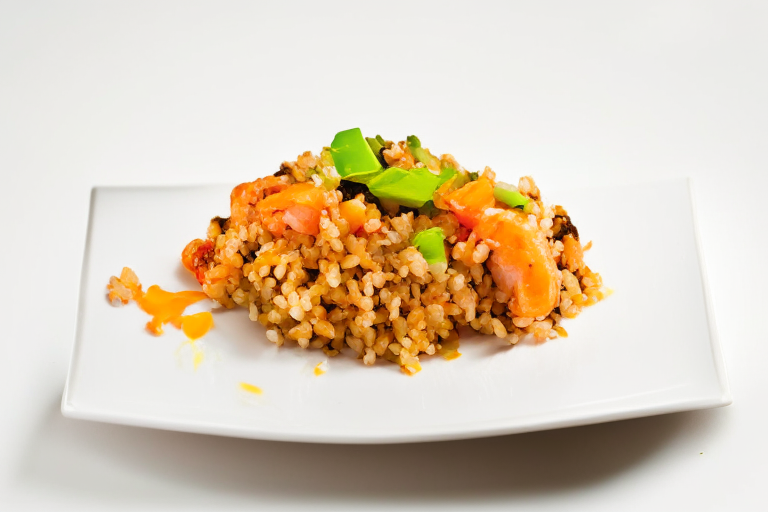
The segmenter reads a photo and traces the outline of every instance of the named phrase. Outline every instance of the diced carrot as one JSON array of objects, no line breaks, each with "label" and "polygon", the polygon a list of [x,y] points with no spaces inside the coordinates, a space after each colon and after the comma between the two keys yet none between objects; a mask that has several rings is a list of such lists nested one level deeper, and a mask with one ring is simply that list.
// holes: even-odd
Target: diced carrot
[{"label": "diced carrot", "polygon": [[583,251],[582,247],[579,241],[570,234],[563,237],[562,241],[564,245],[564,250],[562,255],[565,259],[565,265],[570,272],[575,272],[584,266]]},{"label": "diced carrot", "polygon": [[350,199],[339,204],[339,214],[348,222],[350,233],[355,233],[363,226],[366,221],[366,207],[364,203],[357,199]]}]

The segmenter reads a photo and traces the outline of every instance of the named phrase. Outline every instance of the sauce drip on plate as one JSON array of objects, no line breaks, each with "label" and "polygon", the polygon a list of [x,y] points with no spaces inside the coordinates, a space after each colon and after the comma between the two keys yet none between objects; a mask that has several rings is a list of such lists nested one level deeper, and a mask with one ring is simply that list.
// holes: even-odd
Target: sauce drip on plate
[{"label": "sauce drip on plate", "polygon": [[252,394],[261,395],[264,391],[259,387],[248,383],[242,382],[238,385],[242,390]]},{"label": "sauce drip on plate", "polygon": [[169,292],[156,285],[152,285],[144,292],[136,274],[129,268],[124,267],[119,278],[114,276],[110,280],[108,287],[108,298],[113,305],[127,304],[130,300],[134,300],[143,311],[153,317],[146,325],[147,330],[154,335],[161,335],[165,324],[170,324],[182,330],[189,340],[181,346],[189,344],[193,353],[193,363],[195,370],[203,360],[203,352],[194,342],[202,337],[214,326],[213,317],[210,312],[202,312],[190,315],[184,315],[186,308],[208,297],[205,293],[198,291],[191,291]]},{"label": "sauce drip on plate", "polygon": [[[152,333],[158,335],[163,334],[163,324],[170,323],[185,330],[184,325],[193,315],[186,317],[182,316],[188,306],[207,298],[206,293],[193,291],[169,292],[162,289],[156,285],[152,285],[146,292],[135,299],[141,309],[153,317],[147,324],[147,329]],[[201,320],[192,320],[189,325],[199,324]],[[207,328],[202,334],[189,338],[196,339],[205,334]],[[210,322],[212,326],[212,316]]]},{"label": "sauce drip on plate", "polygon": [[192,315],[188,315],[180,317],[181,328],[185,335],[191,340],[196,340],[204,336],[213,326],[213,315],[209,312],[201,312]]},{"label": "sauce drip on plate", "polygon": [[327,372],[328,368],[328,364],[327,361],[322,361],[315,366],[313,372],[315,376],[319,376],[322,375]]}]

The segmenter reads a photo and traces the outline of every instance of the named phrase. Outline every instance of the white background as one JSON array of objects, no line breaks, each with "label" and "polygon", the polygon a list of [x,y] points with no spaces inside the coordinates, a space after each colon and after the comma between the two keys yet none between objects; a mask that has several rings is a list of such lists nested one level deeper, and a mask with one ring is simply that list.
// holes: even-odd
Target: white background
[{"label": "white background", "polygon": [[[323,3],[187,2],[2,2],[0,8],[0,218],[3,226],[0,379],[0,503],[11,510],[198,509],[415,509],[646,510],[650,509],[757,510],[766,506],[768,435],[764,277],[768,120],[768,4],[761,2],[604,2]],[[532,174],[542,183],[614,183],[691,175],[695,180],[703,248],[734,400],[731,407],[570,429],[472,441],[393,446],[331,446],[258,442],[63,420],[58,407],[73,339],[78,283],[92,185],[196,184],[244,181],[276,170],[281,161],[328,143],[336,131],[353,126],[394,138],[416,132],[431,149],[451,152],[470,169],[489,165],[512,174]],[[654,336],[653,318],[648,318],[648,336]],[[665,207],[648,198],[648,208]]]}]

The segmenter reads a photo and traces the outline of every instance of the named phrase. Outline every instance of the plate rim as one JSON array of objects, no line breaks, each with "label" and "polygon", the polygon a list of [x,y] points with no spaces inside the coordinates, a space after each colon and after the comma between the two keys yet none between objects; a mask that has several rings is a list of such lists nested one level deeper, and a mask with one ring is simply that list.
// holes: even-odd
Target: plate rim
[{"label": "plate rim", "polygon": [[673,413],[722,407],[732,404],[730,397],[721,394],[704,398],[680,400],[650,407],[636,407],[602,414],[582,413],[563,419],[548,419],[522,424],[517,421],[504,422],[504,420],[478,422],[469,429],[465,423],[456,424],[438,431],[417,430],[412,429],[406,434],[391,433],[357,434],[337,434],[325,432],[317,432],[310,435],[301,432],[281,431],[250,426],[242,427],[223,423],[189,420],[181,422],[155,417],[80,408],[68,403],[62,403],[61,413],[67,418],[146,428],[270,441],[336,444],[400,444],[420,442],[433,442],[482,438],[597,424]]}]

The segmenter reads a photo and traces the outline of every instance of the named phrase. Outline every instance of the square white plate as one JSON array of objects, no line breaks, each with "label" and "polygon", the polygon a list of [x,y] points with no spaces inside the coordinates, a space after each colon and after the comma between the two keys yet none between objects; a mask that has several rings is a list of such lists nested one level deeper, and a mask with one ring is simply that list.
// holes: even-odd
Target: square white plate
[{"label": "square white plate", "polygon": [[[327,357],[320,351],[274,346],[265,339],[263,326],[250,322],[245,309],[214,311],[216,327],[200,342],[206,358],[196,371],[192,367],[182,333],[169,326],[164,337],[153,337],[143,329],[148,317],[133,304],[119,309],[107,304],[105,286],[109,278],[128,265],[136,271],[145,287],[155,283],[168,290],[200,289],[195,280],[181,266],[179,256],[187,241],[203,236],[211,216],[228,214],[229,186],[154,188],[97,188],[93,191],[87,244],[83,268],[75,345],[61,410],[68,417],[184,431],[275,440],[347,443],[384,443],[469,438],[570,426],[725,405],[731,400],[706,286],[695,226],[689,182],[682,180],[637,185],[544,193],[547,200],[565,206],[579,228],[583,242],[594,240],[586,261],[616,293],[564,325],[571,335],[538,345],[524,344],[511,348],[494,337],[477,335],[463,339],[459,359],[426,358],[421,373],[409,378],[391,363],[381,362],[370,368],[346,354],[330,359],[328,373],[315,377],[313,367]],[[261,387],[264,393],[259,396],[242,391],[241,381]]]}]

